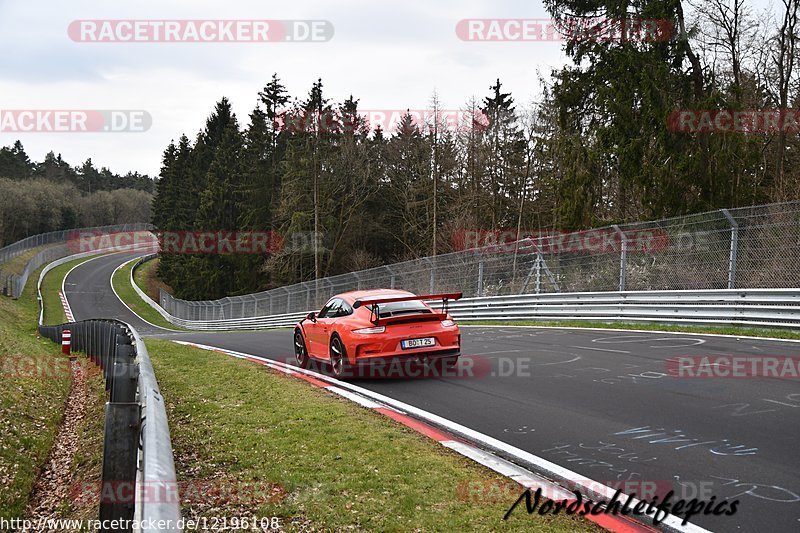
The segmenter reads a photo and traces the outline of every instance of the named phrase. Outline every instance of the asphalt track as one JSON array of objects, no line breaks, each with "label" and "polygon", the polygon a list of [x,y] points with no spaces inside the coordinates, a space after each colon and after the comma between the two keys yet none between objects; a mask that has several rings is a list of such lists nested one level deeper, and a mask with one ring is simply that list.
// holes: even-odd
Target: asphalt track
[{"label": "asphalt track", "polygon": [[[464,371],[450,378],[359,380],[359,385],[434,413],[549,460],[590,479],[611,484],[630,479],[635,489],[641,481],[654,482],[662,494],[666,486],[688,499],[739,499],[738,512],[732,516],[697,516],[691,522],[714,531],[799,531],[800,523],[800,382],[796,379],[680,379],[667,374],[666,359],[679,355],[697,355],[800,356],[800,343],[731,338],[699,335],[557,329],[463,327]],[[75,268],[65,280],[65,291],[76,319],[115,317],[130,323],[143,335],[205,344],[285,361],[293,360],[291,331],[173,333],[151,326],[132,314],[116,297],[110,287],[110,275],[118,265],[140,254],[106,255]]]}]

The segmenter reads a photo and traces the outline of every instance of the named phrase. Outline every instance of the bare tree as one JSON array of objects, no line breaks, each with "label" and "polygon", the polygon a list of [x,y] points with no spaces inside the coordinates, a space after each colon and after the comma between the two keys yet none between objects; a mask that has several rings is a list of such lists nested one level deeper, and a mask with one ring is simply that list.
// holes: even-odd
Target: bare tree
[{"label": "bare tree", "polygon": [[[777,33],[773,39],[773,47],[771,55],[771,60],[777,77],[773,95],[779,108],[782,112],[788,109],[792,97],[797,91],[797,81],[796,70],[798,58],[797,54],[798,36],[798,8],[800,4],[800,0],[781,0],[784,9],[779,28]],[[775,157],[775,177],[776,181],[775,186],[778,198],[784,199],[786,190],[785,174],[786,132],[782,125],[777,136],[777,141]]]}]

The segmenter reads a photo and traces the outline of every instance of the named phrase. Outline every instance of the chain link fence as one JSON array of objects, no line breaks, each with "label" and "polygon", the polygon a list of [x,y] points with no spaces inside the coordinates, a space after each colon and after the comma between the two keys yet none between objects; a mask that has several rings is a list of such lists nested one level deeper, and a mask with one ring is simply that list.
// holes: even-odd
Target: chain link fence
[{"label": "chain link fence", "polygon": [[159,303],[169,314],[185,320],[220,320],[303,312],[319,308],[333,295],[353,290],[384,288],[402,289],[416,293],[461,292],[467,297],[576,292],[758,288],[791,288],[800,286],[800,201],[702,213],[689,216],[600,228],[570,233],[552,233],[509,243],[500,242],[476,248],[309,281],[258,293],[209,301],[188,301],[177,299],[162,289]]},{"label": "chain link fence", "polygon": [[[43,265],[75,253],[75,246],[69,246],[67,242],[76,238],[76,234],[110,234],[130,232],[151,231],[153,226],[147,223],[135,223],[65,230],[41,234],[32,236],[0,249],[0,291],[3,295],[18,298],[22,293],[30,275]],[[48,246],[31,257],[20,272],[4,272],[3,267],[8,261],[29,251],[42,246]]]}]

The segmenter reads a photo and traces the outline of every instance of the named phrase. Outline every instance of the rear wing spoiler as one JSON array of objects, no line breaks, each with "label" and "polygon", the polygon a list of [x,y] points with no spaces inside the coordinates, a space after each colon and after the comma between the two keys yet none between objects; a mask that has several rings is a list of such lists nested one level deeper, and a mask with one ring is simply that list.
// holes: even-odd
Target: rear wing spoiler
[{"label": "rear wing spoiler", "polygon": [[440,300],[443,302],[441,312],[442,319],[447,315],[449,300],[457,300],[462,297],[462,293],[450,293],[423,295],[416,295],[382,298],[378,296],[361,299],[357,299],[353,304],[353,308],[356,309],[362,306],[366,306],[373,305],[370,318],[373,323],[378,323],[380,315],[379,306],[386,303],[420,300],[421,301]]},{"label": "rear wing spoiler", "polygon": [[378,296],[369,298],[357,299],[353,304],[354,309],[367,305],[390,303],[395,302],[421,300],[421,301],[436,300],[441,300],[446,303],[449,300],[457,300],[462,297],[462,293],[446,293],[442,294],[422,295],[399,296],[397,297],[382,298]]}]

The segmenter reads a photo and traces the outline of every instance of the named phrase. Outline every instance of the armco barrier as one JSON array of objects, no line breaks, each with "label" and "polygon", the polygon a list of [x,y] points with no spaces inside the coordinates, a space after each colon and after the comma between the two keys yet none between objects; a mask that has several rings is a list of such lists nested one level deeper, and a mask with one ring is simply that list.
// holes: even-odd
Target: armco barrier
[{"label": "armco barrier", "polygon": [[[38,331],[44,336],[60,344],[64,330],[71,331],[72,350],[84,353],[103,370],[110,401],[106,405],[102,473],[102,482],[100,488],[100,520],[126,520],[128,524],[146,522],[172,524],[161,530],[179,531],[180,507],[176,500],[152,501],[144,496],[144,487],[149,491],[162,487],[159,494],[173,494],[177,486],[170,436],[165,407],[146,348],[136,331],[128,324],[114,320],[87,320],[53,326],[39,326]],[[135,487],[134,498],[121,500],[105,496],[119,494],[118,488],[126,485]],[[114,531],[132,531],[125,528]]]},{"label": "armco barrier", "polygon": [[[149,231],[153,229],[152,224],[143,223],[126,224],[65,230],[32,236],[0,249],[0,292],[4,295],[19,298],[23,291],[30,274],[43,265],[69,255],[73,251],[65,242],[77,233],[108,233]],[[28,260],[21,274],[3,272],[2,264],[30,249],[49,244],[54,245],[39,252]]]},{"label": "armco barrier", "polygon": [[[541,231],[485,231],[475,228],[454,233],[452,246],[457,251],[307,281],[260,292],[206,301],[185,301],[164,292],[159,296],[159,304],[174,317],[196,321],[205,321],[298,313],[321,306],[333,295],[354,290],[382,287],[404,289],[420,294],[461,292],[467,298],[531,294],[742,289],[784,289],[800,287],[800,201],[715,211],[667,219],[567,232],[556,231],[552,228]],[[307,254],[304,247],[287,246],[282,254]]]},{"label": "armco barrier", "polygon": [[[39,331],[43,336],[60,343],[64,329],[70,330],[73,351],[83,352],[103,368],[107,389],[111,394],[106,410],[103,468],[103,482],[120,483],[130,479],[136,488],[134,502],[101,502],[101,518],[121,518],[132,519],[138,524],[154,523],[171,524],[167,531],[179,531],[180,507],[175,498],[154,499],[145,497],[144,487],[151,493],[164,494],[176,494],[177,485],[166,410],[145,345],[133,327],[118,320],[89,320],[53,326],[43,326],[44,309],[41,288],[45,275],[52,269],[76,259],[92,256],[104,251],[100,250],[76,254],[53,261],[42,269],[37,284],[37,293],[40,305]],[[134,438],[133,448],[130,447],[132,434]],[[135,469],[131,478],[131,464]]]},{"label": "armco barrier", "polygon": [[[461,322],[486,321],[540,320],[544,321],[565,320],[716,325],[731,325],[779,328],[800,328],[800,289],[759,289],[737,290],[721,289],[717,290],[597,292],[533,294],[460,299],[449,304],[450,314]],[[133,270],[142,262],[154,256],[139,259],[131,273],[131,283],[142,298],[172,324],[191,330],[225,330],[281,328],[290,327],[312,310],[297,313],[214,320],[187,320],[172,316],[140,290],[133,281]]]}]

